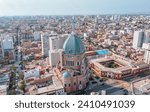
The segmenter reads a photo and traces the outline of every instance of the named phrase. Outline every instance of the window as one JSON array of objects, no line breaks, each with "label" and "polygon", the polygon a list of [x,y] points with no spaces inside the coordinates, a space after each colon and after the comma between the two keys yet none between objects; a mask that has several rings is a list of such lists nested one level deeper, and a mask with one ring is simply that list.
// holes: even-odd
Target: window
[{"label": "window", "polygon": [[70,83],[69,86],[70,88]]},{"label": "window", "polygon": [[68,58],[73,58],[73,56],[72,55],[68,55]]},{"label": "window", "polygon": [[67,87],[67,84],[63,85],[66,87]]},{"label": "window", "polygon": [[7,52],[4,52],[4,56],[9,56],[9,51],[5,51]]},{"label": "window", "polygon": [[77,58],[80,58],[80,56],[77,56]]},{"label": "window", "polygon": [[69,66],[74,66],[74,61],[66,61],[66,65]]},{"label": "window", "polygon": [[76,83],[73,84],[76,85]]},{"label": "window", "polygon": [[79,83],[80,84],[82,84],[81,80]]},{"label": "window", "polygon": [[74,72],[74,74],[75,76],[80,75],[81,75],[80,72]]},{"label": "window", "polygon": [[77,66],[81,65],[80,64],[80,62],[77,62]]}]

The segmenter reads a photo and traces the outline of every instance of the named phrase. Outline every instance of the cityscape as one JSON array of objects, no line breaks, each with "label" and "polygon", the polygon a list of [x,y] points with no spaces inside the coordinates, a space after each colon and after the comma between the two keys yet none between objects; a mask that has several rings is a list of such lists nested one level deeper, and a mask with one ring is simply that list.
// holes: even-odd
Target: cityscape
[{"label": "cityscape", "polygon": [[84,16],[78,15],[80,16],[41,16],[9,17],[1,17],[0,20],[0,88],[0,94],[5,95],[71,95],[137,95],[150,94],[150,29],[150,15],[90,15]]}]

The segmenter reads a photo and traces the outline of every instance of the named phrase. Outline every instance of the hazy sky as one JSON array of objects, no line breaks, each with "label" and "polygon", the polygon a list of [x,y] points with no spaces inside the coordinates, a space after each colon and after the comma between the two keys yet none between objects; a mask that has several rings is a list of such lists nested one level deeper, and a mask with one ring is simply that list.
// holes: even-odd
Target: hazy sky
[{"label": "hazy sky", "polygon": [[65,15],[72,14],[70,15],[79,14],[100,14],[119,13],[145,13],[150,12],[150,4],[149,0],[0,0],[0,16],[15,15]]}]

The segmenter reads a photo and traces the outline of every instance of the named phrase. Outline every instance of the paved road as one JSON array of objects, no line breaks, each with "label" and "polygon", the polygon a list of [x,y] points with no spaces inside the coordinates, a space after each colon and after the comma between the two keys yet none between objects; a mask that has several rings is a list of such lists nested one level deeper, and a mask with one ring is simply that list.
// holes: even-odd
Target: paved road
[{"label": "paved road", "polygon": [[[107,91],[106,92],[106,94],[110,94],[115,93],[115,92],[125,90],[121,88],[123,88],[123,85],[126,85],[126,82],[119,83],[117,80],[112,79],[108,79],[108,81],[95,84],[92,84],[90,85],[91,89],[86,89],[86,93],[89,94],[92,92],[101,92],[103,90]],[[94,77],[93,79],[95,79]],[[126,88],[125,89],[126,91]]]}]

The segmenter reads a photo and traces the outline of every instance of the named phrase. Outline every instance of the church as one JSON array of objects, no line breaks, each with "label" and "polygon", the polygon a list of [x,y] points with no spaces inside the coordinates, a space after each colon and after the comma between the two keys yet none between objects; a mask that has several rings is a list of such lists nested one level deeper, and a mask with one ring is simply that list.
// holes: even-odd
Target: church
[{"label": "church", "polygon": [[65,90],[65,92],[69,93],[79,91],[77,90],[82,90],[86,88],[87,78],[86,72],[87,74],[87,69],[88,64],[85,57],[85,48],[83,43],[80,37],[79,37],[73,32],[72,32],[65,41],[63,46],[63,50],[61,54],[60,60],[58,64],[54,70],[55,75],[61,80]]}]

